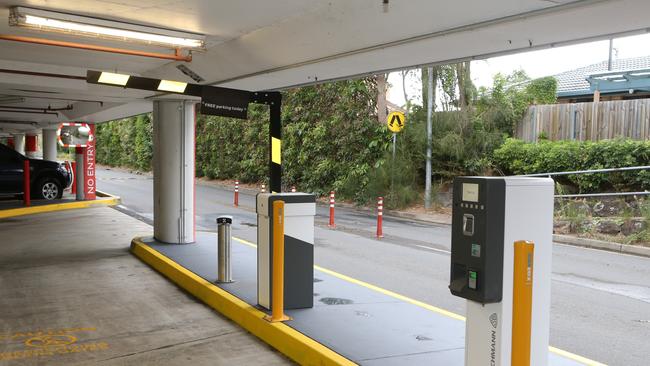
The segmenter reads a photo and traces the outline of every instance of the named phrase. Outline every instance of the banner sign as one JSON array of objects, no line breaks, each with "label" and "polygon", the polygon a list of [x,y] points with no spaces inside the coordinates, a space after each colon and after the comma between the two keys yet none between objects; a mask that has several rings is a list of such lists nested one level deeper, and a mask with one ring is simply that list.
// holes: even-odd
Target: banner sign
[{"label": "banner sign", "polygon": [[85,200],[96,200],[96,179],[95,170],[96,142],[94,137],[95,131],[95,125],[91,125],[89,138],[85,149],[84,160],[84,178]]},{"label": "banner sign", "polygon": [[201,114],[213,115],[243,119],[247,119],[247,114],[250,97],[250,92],[241,90],[218,88],[203,88],[201,98]]}]

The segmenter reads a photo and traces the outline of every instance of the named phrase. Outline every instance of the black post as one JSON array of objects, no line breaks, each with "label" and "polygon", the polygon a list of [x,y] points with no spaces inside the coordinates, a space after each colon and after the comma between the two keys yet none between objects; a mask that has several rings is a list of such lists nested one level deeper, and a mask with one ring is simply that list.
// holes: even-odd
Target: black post
[{"label": "black post", "polygon": [[270,113],[269,144],[269,162],[270,166],[269,177],[269,186],[270,192],[274,192],[281,193],[281,188],[282,173],[281,160],[282,140],[281,136],[282,132],[281,113],[281,94],[278,92],[274,92],[270,102]]}]

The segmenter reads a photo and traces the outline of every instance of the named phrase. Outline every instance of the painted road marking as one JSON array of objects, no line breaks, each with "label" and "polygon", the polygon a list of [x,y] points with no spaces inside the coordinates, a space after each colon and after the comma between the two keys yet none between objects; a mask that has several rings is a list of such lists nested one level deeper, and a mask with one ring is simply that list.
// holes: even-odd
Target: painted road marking
[{"label": "painted road marking", "polygon": [[429,250],[437,252],[439,252],[447,254],[451,254],[451,252],[446,250],[439,249],[426,246],[420,245],[416,245],[414,246]]},{"label": "painted road marking", "polygon": [[[315,269],[341,279],[381,293],[386,295],[446,316],[459,320],[465,321],[467,319],[464,316],[451,312],[417,300],[408,297],[380,287],[348,276],[316,265],[313,265]],[[607,365],[587,358],[570,352],[559,349],[555,347],[549,346],[549,350],[554,353],[577,362],[579,362],[587,366],[607,366]],[[235,237],[232,238],[246,245],[257,248],[256,244],[246,240]],[[425,247],[432,250],[433,248]]]},{"label": "painted road marking", "polygon": [[106,342],[78,342],[80,335],[72,335],[76,333],[95,331],[95,327],[87,327],[85,328],[71,328],[53,329],[29,331],[23,331],[7,334],[0,334],[0,339],[10,344],[17,345],[19,349],[0,353],[0,361],[7,360],[16,360],[40,357],[49,357],[71,353],[81,353],[101,351],[109,349],[109,344]]}]

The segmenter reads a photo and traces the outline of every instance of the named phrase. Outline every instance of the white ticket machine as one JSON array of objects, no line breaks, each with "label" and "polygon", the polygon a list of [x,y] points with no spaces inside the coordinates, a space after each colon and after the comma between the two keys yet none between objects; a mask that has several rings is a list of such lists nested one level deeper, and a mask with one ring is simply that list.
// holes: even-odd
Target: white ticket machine
[{"label": "white ticket machine", "polygon": [[273,207],[273,202],[280,200],[285,201],[284,248],[284,309],[313,308],[313,280],[314,250],[314,218],[316,211],[315,198],[314,194],[298,193],[258,193],[257,198],[257,212],[258,234],[257,240],[258,264],[258,304],[267,309],[271,309],[272,279]]}]

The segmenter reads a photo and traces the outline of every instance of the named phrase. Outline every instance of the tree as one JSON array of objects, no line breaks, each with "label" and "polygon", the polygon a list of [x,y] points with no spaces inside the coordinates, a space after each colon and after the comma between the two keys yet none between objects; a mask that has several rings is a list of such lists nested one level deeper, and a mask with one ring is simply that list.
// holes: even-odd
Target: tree
[{"label": "tree", "polygon": [[377,119],[379,123],[385,123],[387,116],[387,92],[388,84],[387,82],[388,74],[381,73],[383,74],[377,74],[375,77],[377,92],[376,107],[377,105]]},{"label": "tree", "polygon": [[456,73],[459,96],[458,99],[458,108],[462,111],[466,111],[473,101],[475,89],[471,80],[470,62],[467,61],[456,64]]},{"label": "tree", "polygon": [[[421,93],[423,110],[427,111],[428,96],[428,81],[430,76],[428,72],[429,68],[425,67],[421,69]],[[432,89],[433,91],[432,95],[433,105],[433,109],[435,109],[437,98],[436,93],[437,95],[438,80],[439,66],[434,66],[430,68],[431,70],[431,76],[433,85]]]}]

